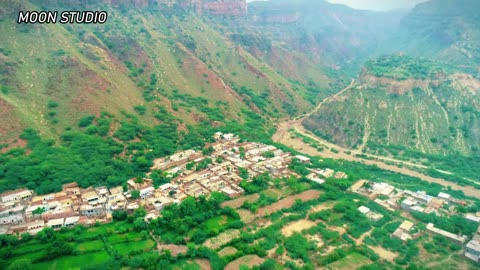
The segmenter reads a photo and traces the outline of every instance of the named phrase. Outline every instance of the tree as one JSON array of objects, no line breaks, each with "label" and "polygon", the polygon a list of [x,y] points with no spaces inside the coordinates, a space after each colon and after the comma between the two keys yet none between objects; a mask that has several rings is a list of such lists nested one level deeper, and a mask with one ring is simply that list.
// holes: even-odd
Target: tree
[{"label": "tree", "polygon": [[247,179],[249,178],[249,174],[247,169],[239,167],[239,174],[242,179]]},{"label": "tree", "polygon": [[39,239],[43,242],[49,242],[53,241],[56,237],[55,233],[53,229],[49,227],[46,227],[37,234],[38,239]]},{"label": "tree", "polygon": [[122,210],[118,211],[113,211],[112,216],[114,220],[126,220],[128,216],[128,213],[126,211]]},{"label": "tree", "polygon": [[21,259],[19,259],[14,261],[7,269],[10,270],[30,270],[32,269],[32,265],[31,261],[25,258]]},{"label": "tree", "polygon": [[205,155],[209,155],[213,153],[214,152],[214,148],[211,146],[207,147],[209,148],[204,148],[202,151],[203,154]]},{"label": "tree", "polygon": [[21,236],[22,241],[27,242],[31,240],[32,238],[33,240],[33,236],[30,233],[26,232],[27,233],[22,233]]},{"label": "tree", "polygon": [[133,224],[134,224],[134,229],[137,231],[142,231],[146,229],[147,227],[145,222],[143,218],[141,217],[137,217],[139,218],[136,218]]},{"label": "tree", "polygon": [[195,167],[195,163],[192,161],[186,164],[186,168],[187,170],[191,170]]},{"label": "tree", "polygon": [[143,184],[144,182],[143,178],[139,176],[135,178],[135,183]]},{"label": "tree", "polygon": [[32,212],[33,215],[40,215],[45,212],[46,212],[45,208],[41,207],[39,207],[33,211]]},{"label": "tree", "polygon": [[140,191],[136,190],[132,190],[131,193],[131,198],[135,200],[139,198],[140,196]]},{"label": "tree", "polygon": [[141,207],[140,207],[136,209],[135,208],[133,215],[133,216],[137,218],[140,217],[142,218],[146,216],[147,214],[147,212],[145,208]]},{"label": "tree", "polygon": [[71,255],[73,253],[73,249],[71,245],[67,244],[64,240],[60,239],[57,239],[59,240],[56,240],[46,248],[46,253],[43,258],[43,259],[48,260],[67,255]]}]

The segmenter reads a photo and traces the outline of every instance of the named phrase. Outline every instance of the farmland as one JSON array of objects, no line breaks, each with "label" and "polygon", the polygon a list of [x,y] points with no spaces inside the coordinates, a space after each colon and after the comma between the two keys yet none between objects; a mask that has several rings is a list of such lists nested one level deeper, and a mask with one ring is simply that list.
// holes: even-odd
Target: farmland
[{"label": "farmland", "polygon": [[[324,184],[318,186],[304,177],[272,179],[269,185],[257,180],[248,183],[250,192],[234,199],[229,199],[214,192],[209,198],[187,199],[181,204],[166,207],[162,212],[163,216],[148,223],[143,221],[145,211],[141,208],[125,217],[110,224],[93,226],[88,228],[76,227],[55,232],[43,232],[29,240],[16,240],[12,254],[2,256],[6,265],[25,260],[31,262],[32,269],[61,269],[70,268],[93,269],[101,265],[115,269],[123,267],[153,269],[242,269],[260,267],[268,269],[355,269],[365,267],[369,269],[393,269],[397,266],[412,265],[421,265],[425,254],[433,254],[463,269],[471,269],[472,265],[455,257],[449,258],[449,253],[458,254],[458,246],[449,244],[436,250],[422,248],[444,241],[423,233],[413,241],[403,242],[390,236],[405,218],[401,213],[388,211],[365,197],[347,190],[359,177],[373,178],[362,174],[361,165],[312,159],[311,164],[305,165],[294,161],[290,168],[300,174],[308,167],[343,169],[349,177],[340,179],[328,178]],[[380,221],[371,221],[357,210],[363,204],[385,216]],[[383,176],[381,180],[399,181],[387,172],[380,171],[369,176]],[[51,253],[52,248],[60,244],[72,252],[65,254]],[[191,225],[186,223],[191,219],[197,220]],[[421,220],[418,226],[422,232]]]}]

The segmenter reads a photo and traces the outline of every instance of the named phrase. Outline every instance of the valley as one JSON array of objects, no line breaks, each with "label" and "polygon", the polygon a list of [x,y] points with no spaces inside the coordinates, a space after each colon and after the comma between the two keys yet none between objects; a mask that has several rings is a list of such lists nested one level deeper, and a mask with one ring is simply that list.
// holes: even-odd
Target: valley
[{"label": "valley", "polygon": [[[425,181],[439,184],[443,186],[449,186],[456,190],[464,192],[467,196],[471,196],[480,199],[480,190],[470,186],[462,186],[442,179],[429,176],[408,168],[409,167],[423,169],[427,169],[427,166],[402,160],[395,159],[389,157],[366,154],[360,150],[345,148],[327,141],[316,136],[309,131],[305,129],[302,123],[306,118],[316,112],[325,102],[338,96],[347,91],[353,87],[353,80],[349,87],[342,90],[337,94],[324,100],[313,110],[309,113],[291,120],[287,120],[277,123],[277,132],[272,136],[273,141],[283,144],[308,155],[358,162],[369,165],[374,165],[380,168],[409,176],[416,177]],[[310,138],[316,142],[322,149],[321,151],[302,139],[302,136]],[[442,171],[443,174],[451,174],[448,172]],[[300,133],[301,136],[295,136]]]},{"label": "valley", "polygon": [[[276,0],[262,1],[228,0],[0,0],[0,207],[0,268],[8,270],[95,270],[191,270],[311,270],[315,269],[408,270],[478,269],[480,261],[480,47],[479,0],[426,0],[412,8],[381,11],[354,8],[324,0]],[[82,12],[109,13],[103,24],[57,23],[17,23],[20,11]]]}]

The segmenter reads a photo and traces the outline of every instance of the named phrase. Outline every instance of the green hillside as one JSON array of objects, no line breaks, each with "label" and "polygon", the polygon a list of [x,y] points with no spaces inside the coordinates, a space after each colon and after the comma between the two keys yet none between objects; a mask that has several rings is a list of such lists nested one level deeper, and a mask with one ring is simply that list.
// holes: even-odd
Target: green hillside
[{"label": "green hillside", "polygon": [[[271,51],[282,51],[281,55],[271,57],[273,63],[278,63],[285,56],[291,55],[288,69],[280,69],[263,61],[219,31],[218,22],[197,15],[188,9],[163,5],[141,9],[134,9],[127,5],[118,7],[100,4],[101,8],[109,12],[108,22],[103,25],[73,25],[51,24],[20,25],[16,23],[17,10],[42,10],[41,5],[46,5],[43,9],[61,11],[64,7],[54,1],[44,3],[10,0],[1,10],[0,30],[3,34],[0,44],[0,78],[2,85],[0,100],[2,104],[0,127],[0,142],[12,142],[24,128],[30,127],[41,131],[42,135],[55,138],[65,129],[76,129],[78,120],[85,115],[99,116],[101,112],[107,112],[115,116],[115,121],[124,119],[124,113],[136,114],[142,124],[151,125],[163,121],[155,116],[160,108],[187,124],[195,124],[204,121],[214,122],[226,118],[243,122],[243,111],[252,111],[268,118],[275,118],[301,113],[314,105],[315,100],[327,95],[333,91],[322,66],[297,53],[286,52],[281,46],[272,45]],[[219,110],[225,116],[213,117],[214,110]],[[231,17],[231,24],[243,19]],[[139,116],[135,108],[143,112]],[[90,5],[78,7],[88,9]]]},{"label": "green hillside", "polygon": [[[326,104],[315,114],[304,122],[305,126],[319,135],[341,145],[379,154],[390,154],[388,149],[406,149],[423,153],[447,155],[452,154],[471,155],[480,153],[480,120],[479,95],[480,81],[473,79],[470,75],[455,73],[446,73],[441,64],[430,61],[412,60],[412,58],[394,56],[369,62],[354,88],[335,100]],[[386,63],[395,63],[391,68],[385,68]]]}]

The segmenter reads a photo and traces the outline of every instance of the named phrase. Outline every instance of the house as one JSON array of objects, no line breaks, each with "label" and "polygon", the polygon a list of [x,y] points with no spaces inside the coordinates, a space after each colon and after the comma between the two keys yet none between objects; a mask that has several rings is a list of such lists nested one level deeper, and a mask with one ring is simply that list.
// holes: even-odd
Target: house
[{"label": "house", "polygon": [[90,217],[93,216],[101,216],[105,215],[105,210],[103,206],[101,205],[95,205],[97,206],[91,205],[83,205],[80,207],[80,211],[82,215]]},{"label": "house", "polygon": [[477,223],[480,223],[480,217],[477,216],[473,214],[468,213],[470,214],[466,214],[465,217],[468,220],[473,221]]},{"label": "house", "polygon": [[234,134],[230,133],[226,134],[223,134],[223,138],[228,141],[231,141],[235,139],[236,137]]},{"label": "house", "polygon": [[298,159],[301,163],[308,164],[311,162],[311,159],[307,157],[300,155],[296,155],[295,158]]},{"label": "house", "polygon": [[164,207],[171,205],[174,203],[174,200],[168,197],[162,196],[158,196],[156,197],[147,199],[151,206],[152,205],[155,210],[160,211],[164,209]]},{"label": "house", "polygon": [[42,220],[37,220],[39,221],[35,221],[27,223],[27,232],[33,235],[38,233],[39,232],[44,229],[45,225],[44,221]]},{"label": "house", "polygon": [[82,193],[81,197],[84,202],[88,203],[92,203],[96,201],[98,201],[99,197],[96,191],[94,190],[90,190],[83,193]]},{"label": "house", "polygon": [[95,188],[95,190],[97,193],[99,198],[105,198],[109,193],[108,189],[105,187],[97,187],[99,188]]},{"label": "house", "polygon": [[350,188],[351,191],[356,193],[358,192],[360,188],[362,188],[365,183],[368,183],[368,180],[362,180],[364,179],[360,180],[353,184]]},{"label": "house", "polygon": [[148,213],[144,218],[145,223],[146,222],[150,222],[152,220],[157,218],[158,216],[153,212]]},{"label": "house", "polygon": [[64,218],[59,218],[57,219],[53,219],[48,221],[46,225],[51,228],[55,229],[59,229],[59,228],[63,227],[64,223]]},{"label": "house", "polygon": [[438,195],[438,197],[447,201],[449,201],[451,199],[451,195],[446,193],[440,192]]},{"label": "house", "polygon": [[400,224],[399,228],[407,232],[411,230],[414,226],[414,223],[410,221],[406,220],[404,221],[403,221],[401,225]]},{"label": "house", "polygon": [[444,202],[444,200],[439,198],[432,198],[432,199],[429,204],[429,207],[431,207],[437,210],[441,208],[443,206]]},{"label": "house", "polygon": [[418,205],[414,205],[416,206],[411,207],[411,211],[422,212],[426,211],[425,210],[425,208]]},{"label": "house", "polygon": [[68,217],[65,219],[64,226],[67,227],[71,227],[79,223],[80,217],[78,216],[74,216],[72,217]]},{"label": "house", "polygon": [[326,169],[320,170],[317,172],[318,174],[323,176],[323,177],[327,178],[331,177],[334,173],[334,170],[328,168]]},{"label": "house", "polygon": [[370,210],[369,208],[364,206],[360,206],[358,209],[361,213],[365,215],[366,214],[371,211]]},{"label": "house", "polygon": [[429,195],[425,194],[427,193],[423,191],[420,191],[414,192],[408,191],[405,192],[414,198],[421,203],[425,204],[429,204],[433,199],[433,197]]},{"label": "house", "polygon": [[399,228],[398,227],[392,235],[394,237],[398,238],[403,241],[407,241],[412,239],[412,236],[410,234],[403,230]]},{"label": "house", "polygon": [[16,213],[18,214],[13,214],[5,217],[1,217],[0,220],[0,225],[9,224],[17,224],[22,223],[24,222],[24,218],[22,213]]},{"label": "house", "polygon": [[467,243],[466,247],[465,256],[470,259],[478,263],[480,263],[480,242],[475,240],[471,240],[471,241]]},{"label": "house", "polygon": [[72,182],[72,183],[62,185],[62,190],[68,195],[79,195],[80,193],[80,188],[79,188],[77,183],[76,182]]},{"label": "house", "polygon": [[20,205],[18,206],[4,210],[0,212],[0,217],[7,217],[16,214],[21,214],[23,212],[24,208],[24,206],[22,205]]},{"label": "house", "polygon": [[432,223],[428,223],[426,227],[427,231],[444,236],[457,243],[462,244],[467,240],[467,236],[459,236],[455,234],[449,232],[436,228],[435,227]]},{"label": "house", "polygon": [[373,192],[383,195],[388,196],[396,189],[394,187],[388,184],[384,183],[374,183],[372,187]]},{"label": "house", "polygon": [[242,188],[238,187],[235,188],[230,186],[226,186],[220,190],[222,192],[230,198],[233,198],[241,196],[243,193],[244,195],[244,191]]},{"label": "house", "polygon": [[411,197],[409,197],[402,201],[400,207],[405,210],[408,211],[412,211],[412,207],[416,206],[419,203],[416,200]]},{"label": "house", "polygon": [[222,137],[223,133],[221,132],[216,132],[213,137],[214,139],[218,141],[222,139]]},{"label": "house", "polygon": [[407,241],[411,239],[413,238],[409,232],[414,227],[414,223],[410,221],[406,220],[397,228],[397,229],[392,235],[392,236],[400,239],[403,241]]},{"label": "house", "polygon": [[372,211],[368,212],[365,216],[371,221],[376,222],[378,221],[384,217],[383,215]]},{"label": "house", "polygon": [[305,177],[310,180],[319,184],[321,184],[325,183],[325,180],[322,179],[318,177],[316,173],[311,173]]},{"label": "house", "polygon": [[144,188],[140,190],[140,196],[143,200],[146,199],[146,198],[151,196],[155,190],[156,189],[152,186],[150,186],[145,188]]},{"label": "house", "polygon": [[30,199],[32,197],[33,193],[33,192],[27,189],[19,189],[17,190],[5,192],[0,195],[0,199],[2,203],[17,202],[24,200]]}]

